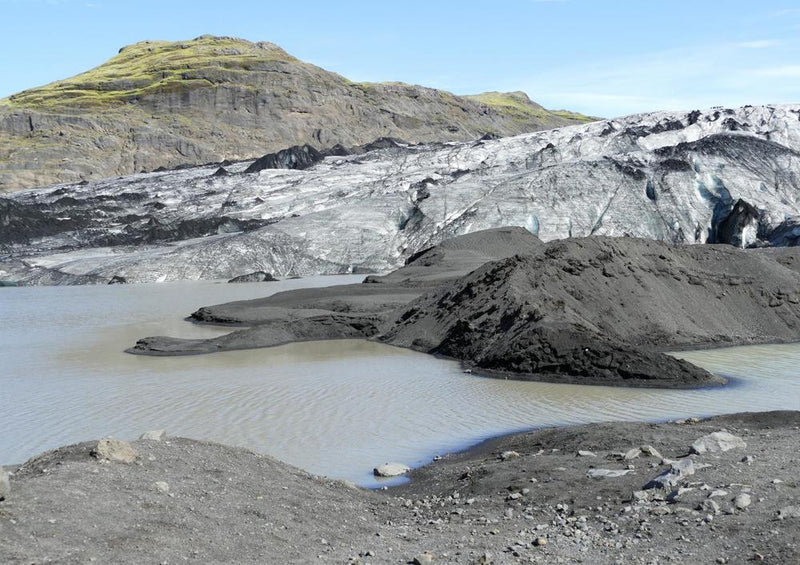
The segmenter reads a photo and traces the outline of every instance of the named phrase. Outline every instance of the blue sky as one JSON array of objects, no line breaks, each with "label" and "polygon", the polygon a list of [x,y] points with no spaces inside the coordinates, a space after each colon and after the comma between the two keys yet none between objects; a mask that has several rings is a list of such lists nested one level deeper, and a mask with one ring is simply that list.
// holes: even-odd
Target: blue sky
[{"label": "blue sky", "polygon": [[323,1],[305,0],[301,2],[172,0],[0,0],[0,97],[75,74],[104,62],[124,45],[146,39],[184,40],[206,33],[272,41],[298,57],[358,81],[397,80],[440,88],[463,94],[492,90],[522,90],[548,108],[566,108],[605,117],[662,109],[689,109],[720,105],[800,102],[800,1],[792,1],[516,0],[502,1]]}]

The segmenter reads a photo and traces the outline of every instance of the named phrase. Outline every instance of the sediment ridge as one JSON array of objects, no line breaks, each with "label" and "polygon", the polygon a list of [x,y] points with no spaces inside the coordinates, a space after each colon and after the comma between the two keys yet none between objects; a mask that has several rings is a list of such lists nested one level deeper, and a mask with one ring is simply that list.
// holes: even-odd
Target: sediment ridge
[{"label": "sediment ridge", "polygon": [[793,249],[778,254],[721,245],[685,246],[632,238],[589,237],[544,243],[522,228],[501,228],[455,238],[412,257],[406,266],[384,277],[367,276],[363,284],[285,292],[262,299],[201,308],[191,316],[194,321],[247,327],[213,339],[181,340],[161,336],[141,339],[129,352],[152,355],[190,354],[278,345],[292,341],[362,337],[461,360],[467,369],[489,376],[574,383],[682,388],[722,384],[724,380],[687,362],[665,354],[669,349],[793,341],[800,339],[800,285],[792,268]]}]

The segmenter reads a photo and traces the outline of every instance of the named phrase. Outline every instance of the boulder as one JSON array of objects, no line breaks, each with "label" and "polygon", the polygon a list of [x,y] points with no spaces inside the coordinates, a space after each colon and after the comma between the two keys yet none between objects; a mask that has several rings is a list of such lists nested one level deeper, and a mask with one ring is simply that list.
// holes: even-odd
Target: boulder
[{"label": "boulder", "polygon": [[693,443],[691,447],[691,452],[696,454],[724,452],[736,448],[746,448],[746,443],[742,439],[725,431],[717,431],[700,438]]},{"label": "boulder", "polygon": [[101,461],[106,461],[124,463],[128,464],[133,462],[138,458],[138,454],[129,443],[111,438],[105,438],[98,441],[97,445],[91,451],[92,456]]},{"label": "boulder", "polygon": [[387,462],[373,469],[373,474],[378,477],[396,477],[408,473],[411,468],[404,464],[395,462],[391,463]]}]

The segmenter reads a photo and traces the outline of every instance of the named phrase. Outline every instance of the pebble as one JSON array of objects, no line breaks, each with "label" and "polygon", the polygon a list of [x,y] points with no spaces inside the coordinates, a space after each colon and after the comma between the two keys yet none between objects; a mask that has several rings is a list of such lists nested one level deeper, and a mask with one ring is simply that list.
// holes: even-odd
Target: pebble
[{"label": "pebble", "polygon": [[99,460],[123,463],[129,464],[133,462],[138,458],[138,454],[129,443],[111,438],[105,438],[98,441],[97,445],[91,450],[91,455]]},{"label": "pebble", "polygon": [[547,543],[548,543],[546,538],[543,538],[539,537],[541,538],[536,538],[534,541],[534,545],[538,547],[542,547],[547,545]]},{"label": "pebble", "polygon": [[391,463],[387,462],[373,469],[374,475],[380,477],[393,477],[402,475],[408,473],[411,468],[404,464],[395,462]]},{"label": "pebble", "polygon": [[787,506],[782,508],[778,512],[778,519],[783,520],[791,518],[800,518],[800,506]]},{"label": "pebble", "polygon": [[163,481],[156,481],[154,484],[155,488],[160,492],[165,494],[169,492],[169,484]]},{"label": "pebble", "polygon": [[597,456],[594,452],[587,450],[578,450],[577,454],[581,457],[597,457]]},{"label": "pebble", "polygon": [[166,436],[166,432],[163,428],[158,430],[154,430],[148,431],[141,435],[139,439],[141,440],[162,441]]},{"label": "pebble", "polygon": [[414,557],[413,561],[414,565],[429,565],[433,563],[434,557],[432,553],[428,551],[421,554]]},{"label": "pebble", "polygon": [[635,459],[639,457],[641,453],[641,449],[639,448],[634,448],[629,450],[623,455],[623,459],[626,460],[631,460]]},{"label": "pebble", "polygon": [[745,493],[741,493],[735,497],[734,501],[734,505],[737,509],[742,510],[746,508],[751,505],[751,498],[749,494]]},{"label": "pebble", "polygon": [[488,552],[484,552],[479,558],[477,562],[478,564],[479,565],[490,565],[493,563],[493,559],[492,554]]},{"label": "pebble", "polygon": [[521,456],[518,452],[511,450],[507,450],[509,451],[505,451],[500,454],[500,459],[504,461],[513,458],[517,458]]},{"label": "pebble", "polygon": [[0,469],[0,501],[4,500],[10,495],[11,489],[9,475],[1,466]]},{"label": "pebble", "polygon": [[603,469],[590,469],[586,474],[591,478],[615,478],[623,476],[631,472],[630,469],[621,470]]}]

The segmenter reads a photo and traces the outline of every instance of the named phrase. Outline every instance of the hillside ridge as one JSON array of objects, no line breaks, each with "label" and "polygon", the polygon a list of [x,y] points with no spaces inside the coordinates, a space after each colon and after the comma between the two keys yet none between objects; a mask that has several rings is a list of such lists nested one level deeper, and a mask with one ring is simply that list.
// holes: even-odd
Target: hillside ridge
[{"label": "hillside ridge", "polygon": [[294,145],[312,144],[320,148],[363,145],[381,137],[396,137],[412,143],[477,139],[487,133],[506,136],[588,121],[592,119],[566,112],[551,112],[518,95],[463,97],[441,90],[400,83],[358,83],[296,58],[273,43],[204,35],[189,41],[145,41],[124,47],[108,61],[79,75],[27,90],[0,100],[0,191],[11,191],[56,183],[98,179],[190,164],[247,159]]}]

